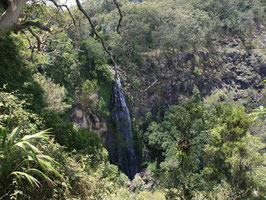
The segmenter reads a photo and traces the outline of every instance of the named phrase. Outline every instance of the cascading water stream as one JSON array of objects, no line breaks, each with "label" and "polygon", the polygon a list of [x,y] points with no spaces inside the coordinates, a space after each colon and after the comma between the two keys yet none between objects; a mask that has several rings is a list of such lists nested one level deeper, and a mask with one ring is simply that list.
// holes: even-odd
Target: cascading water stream
[{"label": "cascading water stream", "polygon": [[119,165],[119,168],[131,179],[133,179],[135,175],[138,171],[138,166],[133,143],[132,127],[131,122],[130,113],[128,108],[126,102],[123,89],[121,83],[120,78],[117,76],[116,83],[113,88],[112,96],[109,109],[110,109],[111,119],[111,123],[112,127],[108,134],[108,148],[111,161]]}]

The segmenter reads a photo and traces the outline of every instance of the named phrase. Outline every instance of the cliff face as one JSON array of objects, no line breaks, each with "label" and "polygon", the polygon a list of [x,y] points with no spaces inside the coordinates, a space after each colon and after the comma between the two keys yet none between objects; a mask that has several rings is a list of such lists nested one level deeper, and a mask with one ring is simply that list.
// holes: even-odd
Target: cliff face
[{"label": "cliff face", "polygon": [[84,108],[81,104],[77,103],[73,105],[70,114],[70,121],[74,123],[74,124],[75,129],[88,129],[91,131],[96,131],[102,139],[103,143],[105,143],[105,134],[107,131],[107,125],[105,120],[100,118],[100,117],[89,108]]},{"label": "cliff face", "polygon": [[[165,111],[169,105],[177,104],[183,100],[194,95],[202,97],[204,99],[212,98],[212,95],[218,94],[219,98],[213,98],[211,102],[228,100],[231,104],[244,105],[249,109],[266,104],[266,89],[264,81],[266,74],[266,58],[265,54],[266,32],[256,38],[256,46],[252,49],[247,50],[243,48],[243,43],[238,39],[229,39],[216,42],[216,49],[212,53],[205,51],[199,51],[191,53],[173,55],[168,57],[156,54],[157,55],[143,55],[145,61],[143,65],[139,66],[138,75],[140,82],[138,89],[132,88],[132,84],[128,82],[123,82],[123,86],[126,87],[126,93],[131,95],[133,98],[129,98],[128,105],[132,116],[138,119],[150,110],[154,117],[161,111]],[[97,131],[104,141],[107,130],[106,119],[103,119],[89,109],[82,109],[82,105],[75,104],[71,113],[71,121],[75,123],[77,128],[86,128]]]},{"label": "cliff face", "polygon": [[140,67],[138,76],[140,77],[140,88],[146,88],[153,85],[145,91],[129,91],[134,98],[131,102],[131,107],[134,115],[137,119],[147,111],[151,111],[155,115],[159,109],[165,110],[170,105],[177,104],[182,99],[190,97],[194,94],[200,94],[201,97],[205,98],[217,92],[223,93],[229,99],[247,107],[252,107],[265,104],[265,85],[264,81],[266,73],[266,61],[265,53],[266,35],[265,33],[256,38],[256,46],[251,50],[244,49],[241,40],[237,39],[231,39],[220,41],[216,43],[217,48],[214,53],[200,51],[191,53],[174,55],[167,58],[160,56],[147,56],[145,64]]}]

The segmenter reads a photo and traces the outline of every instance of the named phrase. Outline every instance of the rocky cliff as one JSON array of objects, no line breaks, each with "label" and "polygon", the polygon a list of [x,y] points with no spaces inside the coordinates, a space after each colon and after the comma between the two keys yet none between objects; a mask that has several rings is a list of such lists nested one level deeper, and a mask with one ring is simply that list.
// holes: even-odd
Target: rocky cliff
[{"label": "rocky cliff", "polygon": [[[176,104],[185,98],[191,97],[193,95],[199,95],[203,98],[207,98],[216,93],[222,93],[228,99],[241,105],[251,108],[256,106],[265,104],[266,100],[264,79],[266,74],[266,58],[265,54],[266,34],[264,33],[253,39],[253,48],[249,49],[244,48],[243,42],[239,39],[226,39],[215,42],[215,48],[212,52],[208,51],[196,51],[184,54],[178,54],[170,56],[153,55],[145,56],[146,60],[143,65],[139,67],[138,77],[140,77],[140,84],[139,88],[144,88],[143,91],[134,89],[128,90],[133,98],[131,102],[131,109],[135,117],[138,118],[146,112],[150,111],[155,115],[159,109],[165,110],[170,105]],[[221,97],[220,101],[224,101],[223,97]]]}]

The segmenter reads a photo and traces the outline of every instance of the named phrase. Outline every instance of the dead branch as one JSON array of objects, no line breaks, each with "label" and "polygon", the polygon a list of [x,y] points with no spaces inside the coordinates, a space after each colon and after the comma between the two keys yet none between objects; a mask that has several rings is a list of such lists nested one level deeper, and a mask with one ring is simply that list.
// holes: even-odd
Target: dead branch
[{"label": "dead branch", "polygon": [[99,39],[102,45],[102,46],[107,54],[108,54],[111,60],[112,64],[114,68],[115,74],[115,79],[117,76],[117,68],[118,68],[116,63],[114,59],[112,54],[108,48],[107,48],[103,39],[96,30],[95,26],[91,19],[91,18],[88,13],[84,10],[79,0],[76,0],[77,5],[79,9],[86,17],[87,18],[95,36]]},{"label": "dead branch", "polygon": [[161,82],[157,80],[156,80],[150,85],[144,89],[139,89],[139,86],[136,86],[134,82],[132,81],[131,80],[131,76],[128,76],[122,69],[118,68],[118,72],[119,70],[127,80],[128,81],[131,83],[131,87],[132,85],[134,89],[135,88],[139,93],[146,92],[152,87],[159,83]]},{"label": "dead branch", "polygon": [[160,82],[157,80],[156,79],[153,83],[143,90],[140,90],[140,92],[145,92],[155,85],[156,84]]},{"label": "dead branch", "polygon": [[10,191],[9,191],[1,197],[0,200],[4,199],[4,197],[9,195]]},{"label": "dead branch", "polygon": [[120,17],[116,30],[119,35],[120,33],[119,29],[121,26],[122,19],[123,17],[122,12],[118,3],[117,0],[113,0],[113,1],[117,8],[119,13]]},{"label": "dead branch", "polygon": [[63,11],[62,7],[63,8],[64,6],[67,10],[72,20],[74,25],[76,26],[76,23],[71,11],[70,10],[67,5],[64,4],[60,5],[54,0],[48,0],[50,1],[58,8],[59,8]]}]

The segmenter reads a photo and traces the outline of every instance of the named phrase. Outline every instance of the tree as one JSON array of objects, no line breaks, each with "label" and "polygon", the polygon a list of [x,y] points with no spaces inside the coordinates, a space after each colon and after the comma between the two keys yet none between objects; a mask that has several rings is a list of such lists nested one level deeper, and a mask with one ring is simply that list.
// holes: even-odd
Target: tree
[{"label": "tree", "polygon": [[[15,0],[9,1],[11,0],[7,0],[3,1],[2,6],[3,7],[5,8],[5,10],[2,14],[0,20],[0,38],[8,32],[12,30],[18,31],[26,28],[31,26],[35,26],[41,29],[46,31],[50,31],[50,29],[39,22],[30,21],[26,21],[21,23],[19,21],[19,17],[21,16],[27,1],[28,0]],[[3,3],[5,3],[5,4],[3,5]],[[6,5],[8,6],[6,7],[7,6],[3,6]]]},{"label": "tree", "polygon": [[[163,184],[170,190],[176,189],[181,192],[168,193],[170,199],[177,195],[182,199],[190,199],[195,189],[199,187],[201,182],[198,172],[202,165],[202,160],[204,144],[208,141],[208,135],[206,131],[204,131],[205,125],[204,119],[205,117],[205,111],[203,106],[197,103],[192,99],[187,102],[177,106],[172,106],[169,111],[165,114],[163,122],[159,124],[154,122],[149,126],[148,130],[144,135],[145,139],[147,140],[148,144],[157,154],[156,156],[163,156],[163,162],[161,162],[160,167],[161,175]],[[161,151],[163,155],[160,155]]]},{"label": "tree", "polygon": [[0,22],[0,37],[12,30],[16,29],[17,26],[18,28],[18,19],[23,10],[27,0],[16,0],[10,1],[6,0],[2,2],[2,5],[4,2],[6,6],[4,7],[6,8],[5,12],[1,15]]},{"label": "tree", "polygon": [[[218,120],[215,126],[210,133],[211,141],[205,148],[207,166],[204,168],[203,173],[207,183],[212,183],[214,182],[222,184],[223,189],[225,189],[227,194],[227,198],[234,199],[238,199],[250,197],[253,191],[258,189],[259,182],[258,179],[260,179],[257,174],[262,170],[265,171],[262,164],[263,158],[259,151],[263,146],[256,137],[249,134],[249,128],[251,127],[252,121],[244,111],[244,108],[233,108],[230,106],[223,106],[219,108],[223,111],[217,116]],[[210,188],[214,188],[213,184]]]}]

